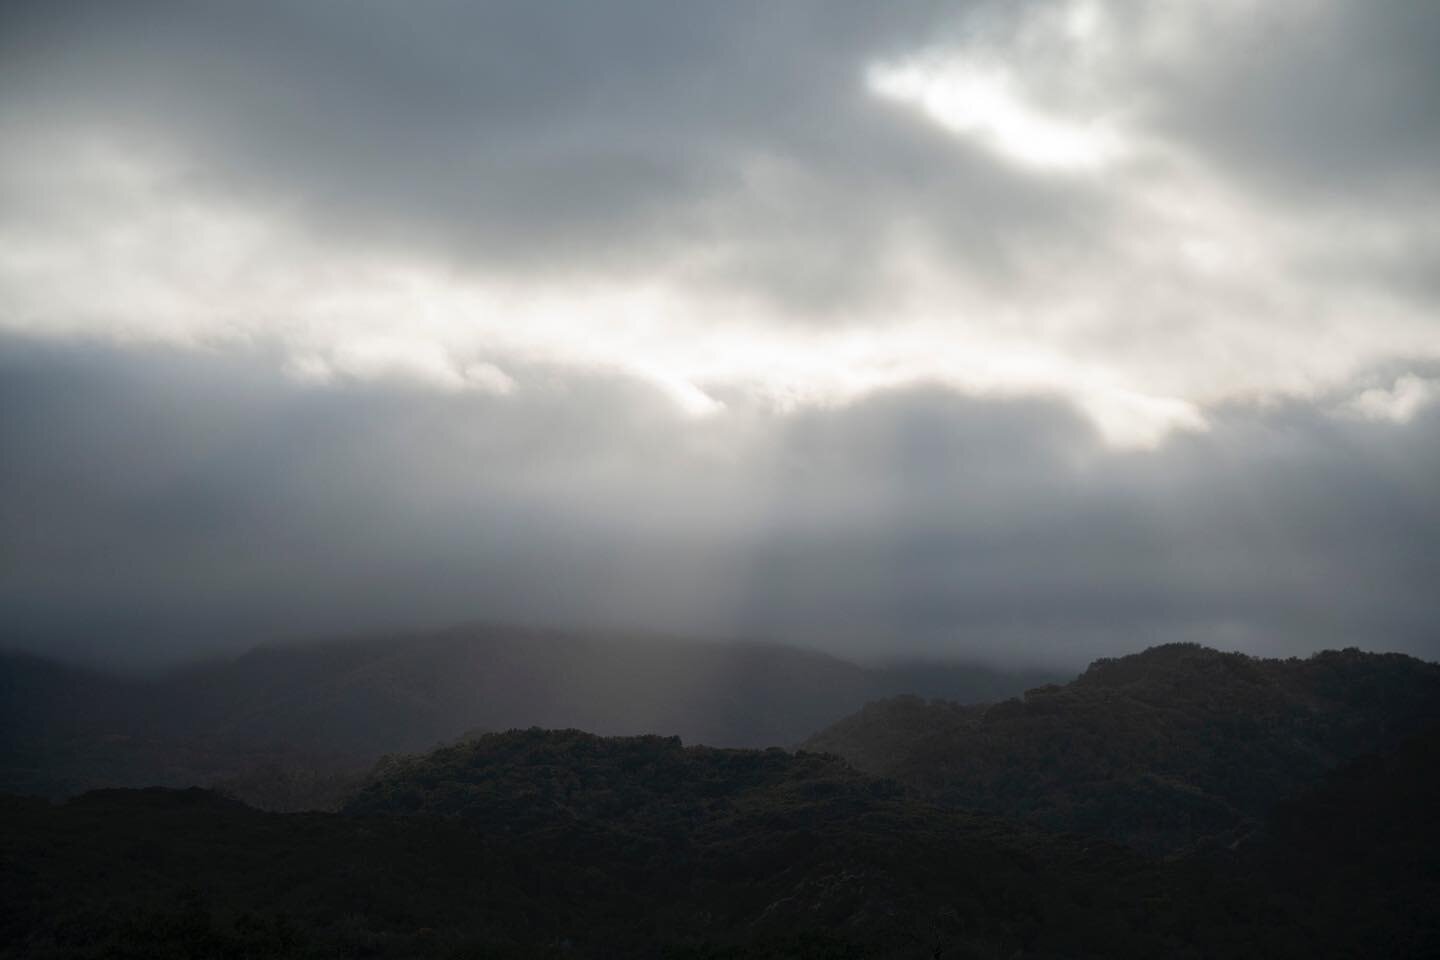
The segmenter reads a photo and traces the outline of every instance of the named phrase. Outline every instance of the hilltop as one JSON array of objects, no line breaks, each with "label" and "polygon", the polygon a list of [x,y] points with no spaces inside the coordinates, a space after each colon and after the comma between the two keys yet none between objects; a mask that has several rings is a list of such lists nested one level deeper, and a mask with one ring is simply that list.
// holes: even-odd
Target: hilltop
[{"label": "hilltop", "polygon": [[806,740],[805,749],[834,753],[867,773],[896,779],[923,797],[952,806],[1022,818],[1049,829],[1098,835],[1154,852],[1179,850],[1205,840],[1232,842],[1254,831],[1272,807],[1353,757],[1392,749],[1407,736],[1440,721],[1440,666],[1397,654],[1368,654],[1353,649],[1320,653],[1307,659],[1267,660],[1190,645],[1167,645],[1126,657],[1097,661],[1072,683],[1034,688],[1020,697],[982,706],[904,697],[877,701]]}]

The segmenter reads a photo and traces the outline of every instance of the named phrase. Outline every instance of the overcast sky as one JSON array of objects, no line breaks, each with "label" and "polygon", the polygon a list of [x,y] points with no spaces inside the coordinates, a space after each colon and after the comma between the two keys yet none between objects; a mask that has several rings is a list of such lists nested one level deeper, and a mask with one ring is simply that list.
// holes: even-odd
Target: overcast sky
[{"label": "overcast sky", "polygon": [[954,655],[1069,665],[1175,638],[1271,654],[1349,645],[1440,657],[1440,4],[1425,0],[1163,0],[632,2],[50,2],[0,5],[0,645],[152,663],[312,632],[481,618],[781,638],[857,656]]}]

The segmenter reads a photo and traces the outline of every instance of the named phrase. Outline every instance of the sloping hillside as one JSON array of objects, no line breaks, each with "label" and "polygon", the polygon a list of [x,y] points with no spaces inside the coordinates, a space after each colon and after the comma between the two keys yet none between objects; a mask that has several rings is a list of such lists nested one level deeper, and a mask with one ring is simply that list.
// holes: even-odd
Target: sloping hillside
[{"label": "sloping hillside", "polygon": [[1188,645],[1168,645],[1123,658],[1097,661],[1073,683],[1030,690],[1021,698],[977,707],[905,697],[875,702],[806,741],[805,749],[835,753],[867,772],[896,779],[929,798],[958,807],[1021,817],[1048,828],[1102,835],[1151,851],[1179,850],[1206,838],[1231,840],[1250,831],[1273,806],[1352,757],[1391,748],[1404,737],[1440,719],[1440,666],[1393,654],[1327,651],[1304,660],[1265,660]]}]

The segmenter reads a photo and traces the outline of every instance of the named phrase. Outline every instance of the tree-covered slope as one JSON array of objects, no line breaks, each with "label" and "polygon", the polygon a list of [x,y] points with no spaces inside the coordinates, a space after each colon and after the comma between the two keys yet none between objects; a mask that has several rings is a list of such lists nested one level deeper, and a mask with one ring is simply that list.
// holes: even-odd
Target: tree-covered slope
[{"label": "tree-covered slope", "polygon": [[863,777],[831,757],[685,747],[670,737],[602,739],[576,732],[531,730],[492,735],[389,765],[341,814],[266,815],[204,791],[104,791],[57,806],[10,799],[0,834],[0,860],[6,868],[8,956],[214,955],[219,956],[716,956],[732,951],[781,956],[964,955],[968,952],[1051,955],[1069,942],[1097,954],[1105,944],[1147,940],[1135,907],[1117,891],[1096,897],[1094,879],[1133,884],[1152,867],[1116,848],[1093,846],[907,800],[895,785]]},{"label": "tree-covered slope", "polygon": [[102,791],[56,806],[37,800],[0,797],[0,957],[334,957],[955,957],[1427,957],[1440,946],[1432,908],[1437,878],[1435,736],[1358,764],[1320,782],[1249,843],[1169,861],[1152,860],[1100,841],[1062,836],[926,803],[822,756],[684,747],[671,738],[602,739],[568,730],[501,733],[392,764],[340,814],[269,814],[201,790]]},{"label": "tree-covered slope", "polygon": [[950,805],[1028,819],[1048,828],[1105,836],[1152,851],[1178,850],[1206,838],[1231,840],[1251,830],[1272,807],[1350,758],[1391,748],[1406,736],[1440,719],[1440,667],[1397,654],[1376,655],[1352,650],[1322,653],[1303,660],[1266,660],[1189,645],[1168,645],[1131,656],[1098,661],[1072,683],[1035,688],[1020,698],[976,707],[904,697],[872,703],[807,740],[805,749],[835,753],[867,772],[896,779],[928,798]]}]

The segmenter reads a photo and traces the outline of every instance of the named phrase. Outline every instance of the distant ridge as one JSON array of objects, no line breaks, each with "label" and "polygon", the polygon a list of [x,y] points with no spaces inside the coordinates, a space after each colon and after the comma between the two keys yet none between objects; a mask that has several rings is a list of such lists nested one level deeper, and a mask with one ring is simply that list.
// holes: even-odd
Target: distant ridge
[{"label": "distant ridge", "polygon": [[1043,672],[1009,673],[969,664],[861,665],[819,652],[766,643],[714,642],[554,631],[482,624],[429,632],[379,635],[259,647],[232,660],[189,667],[152,680],[120,678],[23,655],[0,656],[0,790],[60,797],[101,786],[204,785],[224,780],[253,802],[280,809],[304,807],[323,794],[326,807],[344,790],[336,775],[365,769],[382,754],[422,751],[471,731],[523,727],[576,728],[607,735],[662,733],[697,743],[728,747],[789,746],[874,698],[919,690],[968,701],[1002,698],[1048,678]]}]

